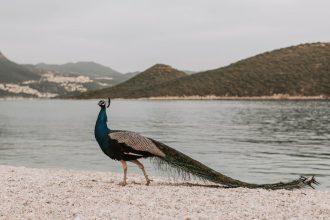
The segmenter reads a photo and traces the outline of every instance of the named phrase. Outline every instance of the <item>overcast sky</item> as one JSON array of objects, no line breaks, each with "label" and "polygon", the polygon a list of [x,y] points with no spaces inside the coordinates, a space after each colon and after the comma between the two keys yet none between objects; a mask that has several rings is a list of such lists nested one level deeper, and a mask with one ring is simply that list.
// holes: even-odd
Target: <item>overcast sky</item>
[{"label": "overcast sky", "polygon": [[66,62],[85,61],[94,61],[111,67],[121,72],[143,70],[156,63],[162,63],[169,64],[176,68],[196,71],[217,68],[258,53],[278,48],[306,42],[330,41],[330,0],[201,0],[197,1],[189,0],[119,0],[115,1],[107,0],[88,1],[82,0],[58,0],[54,1],[46,0],[0,0],[0,50],[10,59],[19,63],[36,63],[41,62],[62,64]]}]

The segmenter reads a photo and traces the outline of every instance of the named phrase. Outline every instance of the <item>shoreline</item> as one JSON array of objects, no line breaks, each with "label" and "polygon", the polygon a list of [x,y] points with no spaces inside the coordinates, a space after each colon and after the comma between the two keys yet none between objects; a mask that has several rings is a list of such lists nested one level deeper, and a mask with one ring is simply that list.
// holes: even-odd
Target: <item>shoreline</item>
[{"label": "shoreline", "polygon": [[307,189],[289,191],[285,190],[269,191],[261,189],[250,189],[240,188],[230,189],[196,186],[182,182],[173,182],[160,178],[154,179],[150,186],[144,186],[144,176],[128,173],[128,185],[124,187],[118,185],[122,177],[121,173],[68,170],[62,169],[44,169],[19,167],[0,165],[0,199],[3,203],[0,207],[0,219],[18,219],[22,218],[43,219],[102,219],[106,218],[125,219],[197,219],[201,218],[216,219],[330,219],[330,191],[323,191]]},{"label": "shoreline", "polygon": [[329,97],[321,96],[293,96],[283,95],[279,94],[281,95],[267,96],[248,96],[244,97],[232,96],[212,96],[214,95],[208,96],[167,96],[155,97],[143,98],[139,98],[137,99],[148,100],[254,100],[252,101],[259,100],[329,100],[330,98]]},{"label": "shoreline", "polygon": [[[252,101],[257,101],[261,100],[270,101],[286,101],[284,100],[293,101],[326,101],[330,100],[330,97],[321,95],[319,96],[293,96],[278,94],[279,95],[267,96],[240,96],[242,97],[236,96],[216,96],[212,95],[204,96],[164,96],[154,97],[132,98],[111,98],[114,100],[223,100]],[[84,99],[76,98],[56,98],[58,97],[50,98],[45,98],[23,97],[1,97],[0,101],[11,100],[86,100],[101,99],[99,98],[88,98]]]}]

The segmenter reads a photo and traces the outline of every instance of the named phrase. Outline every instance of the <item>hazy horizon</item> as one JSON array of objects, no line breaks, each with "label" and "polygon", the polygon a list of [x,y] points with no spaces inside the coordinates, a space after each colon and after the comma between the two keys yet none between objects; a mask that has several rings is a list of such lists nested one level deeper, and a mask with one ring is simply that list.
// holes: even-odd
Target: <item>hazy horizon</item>
[{"label": "hazy horizon", "polygon": [[157,1],[143,0],[137,2],[121,1],[98,1],[97,3],[90,1],[66,1],[62,0],[54,2],[37,0],[27,1],[0,1],[2,6],[0,10],[1,32],[0,39],[1,44],[0,51],[11,60],[20,63],[35,63],[59,64],[82,61],[93,61],[110,67],[123,73],[143,70],[157,63],[162,63],[170,65],[178,69],[197,71],[217,68],[259,53],[302,43],[323,42],[328,42],[330,34],[330,19],[327,11],[330,6],[330,2],[323,0],[312,2],[305,0],[274,0],[265,2],[260,0],[240,1],[210,1],[206,2],[192,1]]}]

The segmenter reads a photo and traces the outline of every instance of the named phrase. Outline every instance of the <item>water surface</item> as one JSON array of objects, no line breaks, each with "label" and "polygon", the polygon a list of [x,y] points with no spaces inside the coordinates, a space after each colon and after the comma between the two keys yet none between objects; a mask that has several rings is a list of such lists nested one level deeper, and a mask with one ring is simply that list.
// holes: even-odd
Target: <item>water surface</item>
[{"label": "water surface", "polygon": [[[108,126],[113,129],[122,129],[136,131],[142,134],[165,143],[181,151],[215,169],[234,178],[259,183],[290,180],[303,175],[316,174],[324,189],[330,187],[330,102],[324,101],[170,101],[142,101],[114,100],[108,113]],[[2,100],[0,104],[0,164],[33,167],[61,167],[73,169],[83,169],[121,172],[120,164],[107,158],[100,150],[94,138],[93,130],[98,111],[97,100],[80,101],[64,100]],[[160,175],[147,160],[145,162],[147,169],[154,175]],[[132,165],[130,165],[129,172],[141,172]]]}]

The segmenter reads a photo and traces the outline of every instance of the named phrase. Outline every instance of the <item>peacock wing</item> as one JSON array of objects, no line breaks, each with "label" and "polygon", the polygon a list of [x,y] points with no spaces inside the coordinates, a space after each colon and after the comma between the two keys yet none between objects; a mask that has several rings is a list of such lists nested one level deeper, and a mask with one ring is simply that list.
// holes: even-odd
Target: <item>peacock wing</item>
[{"label": "peacock wing", "polygon": [[123,143],[132,148],[135,150],[140,151],[148,152],[154,155],[162,157],[165,157],[165,155],[156,145],[152,140],[137,133],[129,131],[111,131],[109,134],[110,138],[117,141],[119,143]]}]

